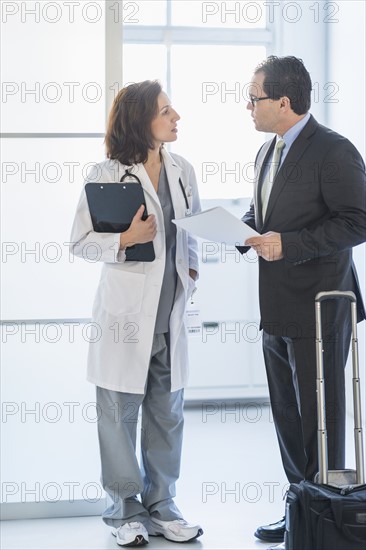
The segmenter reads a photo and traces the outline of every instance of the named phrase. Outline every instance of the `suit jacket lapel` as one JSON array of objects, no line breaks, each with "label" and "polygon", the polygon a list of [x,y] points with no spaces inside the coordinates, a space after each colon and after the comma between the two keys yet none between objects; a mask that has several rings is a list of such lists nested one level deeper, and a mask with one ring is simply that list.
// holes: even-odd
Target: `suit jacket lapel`
[{"label": "suit jacket lapel", "polygon": [[284,161],[276,175],[272,188],[268,203],[265,220],[261,229],[266,229],[276,202],[283,191],[286,183],[291,177],[294,171],[298,170],[299,162],[311,142],[309,138],[312,136],[315,131],[318,124],[312,116],[311,116],[307,124],[293,143]]}]

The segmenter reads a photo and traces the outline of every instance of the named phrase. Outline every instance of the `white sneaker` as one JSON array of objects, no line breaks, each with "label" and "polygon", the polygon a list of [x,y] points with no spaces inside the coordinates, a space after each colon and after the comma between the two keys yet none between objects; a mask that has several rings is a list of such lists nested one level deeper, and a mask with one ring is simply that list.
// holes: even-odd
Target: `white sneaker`
[{"label": "white sneaker", "polygon": [[193,525],[188,523],[183,519],[168,521],[162,521],[152,517],[150,517],[149,534],[153,536],[163,535],[168,541],[179,542],[188,542],[197,538],[203,534],[202,528],[198,525]]},{"label": "white sneaker", "polygon": [[112,529],[112,533],[117,539],[117,544],[121,546],[139,546],[147,544],[149,540],[148,532],[142,523],[138,522],[130,522],[122,525],[118,528]]}]

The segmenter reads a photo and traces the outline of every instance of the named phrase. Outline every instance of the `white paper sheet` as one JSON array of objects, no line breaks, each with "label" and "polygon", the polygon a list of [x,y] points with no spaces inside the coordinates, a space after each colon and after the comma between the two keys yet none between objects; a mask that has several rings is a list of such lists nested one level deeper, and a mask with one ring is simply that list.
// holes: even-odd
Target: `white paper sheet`
[{"label": "white paper sheet", "polygon": [[228,245],[244,245],[245,240],[253,236],[257,236],[258,233],[233,215],[225,209],[219,206],[204,211],[200,213],[183,218],[172,220],[176,225],[201,238],[220,243],[224,243]]}]

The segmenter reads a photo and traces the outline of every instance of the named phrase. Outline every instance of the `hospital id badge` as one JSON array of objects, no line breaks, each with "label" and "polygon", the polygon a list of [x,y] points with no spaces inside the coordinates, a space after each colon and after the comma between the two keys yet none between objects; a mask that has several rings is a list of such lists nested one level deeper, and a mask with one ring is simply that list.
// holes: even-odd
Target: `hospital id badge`
[{"label": "hospital id badge", "polygon": [[191,336],[200,337],[202,333],[202,326],[200,309],[197,308],[197,305],[193,301],[191,297],[186,308],[186,325],[188,333]]}]

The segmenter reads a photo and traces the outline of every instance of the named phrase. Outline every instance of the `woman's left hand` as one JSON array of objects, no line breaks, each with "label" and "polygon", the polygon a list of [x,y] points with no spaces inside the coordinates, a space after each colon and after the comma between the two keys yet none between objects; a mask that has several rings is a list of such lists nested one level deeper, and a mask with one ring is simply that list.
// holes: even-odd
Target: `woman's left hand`
[{"label": "woman's left hand", "polygon": [[192,269],[189,269],[189,276],[195,281],[197,278],[197,271]]}]

